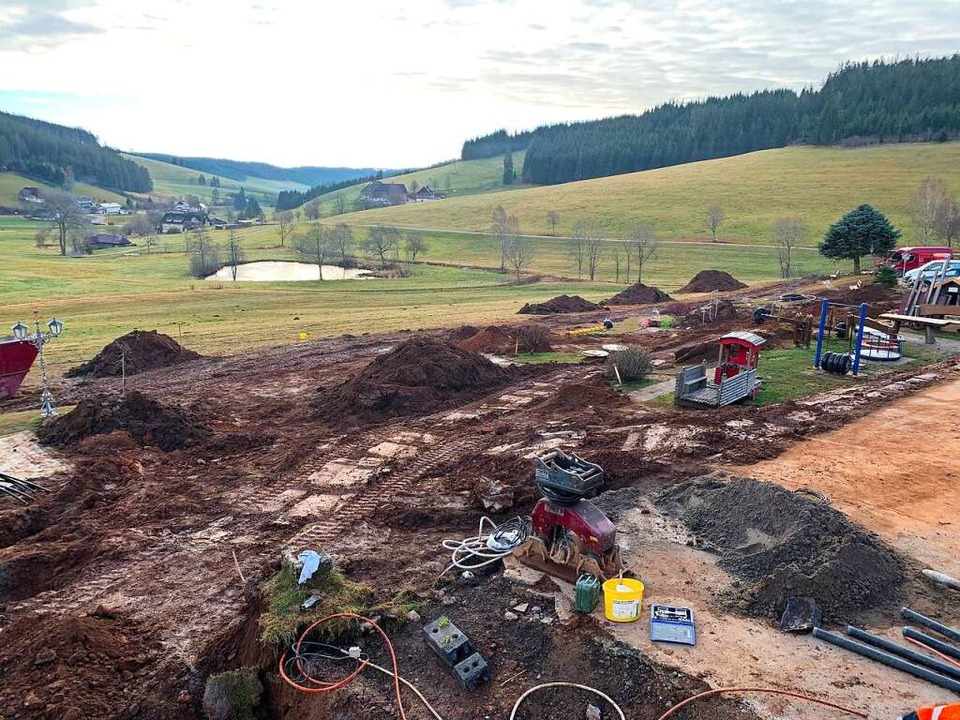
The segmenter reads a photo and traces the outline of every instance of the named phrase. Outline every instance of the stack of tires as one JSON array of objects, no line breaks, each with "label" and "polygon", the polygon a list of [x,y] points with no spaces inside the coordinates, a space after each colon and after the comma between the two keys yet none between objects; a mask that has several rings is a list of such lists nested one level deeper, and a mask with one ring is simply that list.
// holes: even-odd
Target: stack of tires
[{"label": "stack of tires", "polygon": [[845,375],[850,371],[852,360],[850,355],[845,353],[840,353],[828,352],[821,359],[820,367],[823,371],[835,374]]}]

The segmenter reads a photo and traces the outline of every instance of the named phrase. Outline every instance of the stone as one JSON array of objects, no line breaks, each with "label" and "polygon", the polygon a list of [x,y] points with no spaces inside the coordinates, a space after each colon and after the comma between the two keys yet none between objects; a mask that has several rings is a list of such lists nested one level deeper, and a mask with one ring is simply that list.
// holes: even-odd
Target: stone
[{"label": "stone", "polygon": [[34,692],[30,692],[25,696],[23,703],[23,707],[28,708],[35,708],[45,704],[45,701],[38,697]]},{"label": "stone", "polygon": [[47,647],[38,652],[34,660],[34,665],[41,665],[50,663],[57,659],[57,654],[55,649],[51,647]]},{"label": "stone", "polygon": [[515,621],[519,619],[519,616],[515,613],[507,610],[504,614],[504,619],[510,621]]},{"label": "stone", "polygon": [[413,623],[421,623],[421,615],[414,610],[410,610],[406,616],[408,620]]},{"label": "stone", "polygon": [[525,613],[528,609],[530,603],[523,602],[525,603],[520,603],[516,605],[513,609],[520,613]]}]

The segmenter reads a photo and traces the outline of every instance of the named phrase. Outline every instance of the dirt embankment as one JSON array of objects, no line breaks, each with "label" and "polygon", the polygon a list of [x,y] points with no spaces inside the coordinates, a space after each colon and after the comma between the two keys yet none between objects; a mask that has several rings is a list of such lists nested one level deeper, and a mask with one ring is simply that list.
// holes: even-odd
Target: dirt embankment
[{"label": "dirt embankment", "polygon": [[347,420],[370,422],[400,416],[428,414],[453,404],[466,402],[506,383],[512,375],[507,369],[497,366],[481,355],[448,342],[429,337],[418,337],[405,342],[379,357],[364,368],[354,378],[331,390],[322,393],[316,405],[316,415],[332,422]]},{"label": "dirt embankment", "polygon": [[136,330],[109,343],[91,360],[66,372],[66,377],[90,377],[94,378],[117,377],[123,373],[131,375],[157,368],[166,367],[198,358],[200,355],[184,348],[172,338],[156,331],[144,331]]},{"label": "dirt embankment", "polygon": [[698,273],[684,287],[679,290],[680,293],[688,293],[723,292],[744,289],[747,285],[739,281],[727,272],[715,270],[703,270]]},{"label": "dirt embankment", "polygon": [[527,303],[519,310],[518,314],[544,315],[586,312],[601,309],[600,305],[588,301],[578,295],[570,296],[564,294],[551,299],[543,303]]},{"label": "dirt embankment", "polygon": [[678,485],[660,494],[657,501],[664,510],[681,518],[707,548],[721,553],[720,565],[745,582],[727,599],[736,609],[755,616],[779,617],[789,597],[812,597],[822,609],[825,621],[848,622],[868,611],[896,603],[906,579],[906,562],[878,538],[847,520],[845,516],[825,503],[789,491],[777,485],[749,479],[737,478],[727,481],[720,479],[697,480]]},{"label": "dirt embankment", "polygon": [[608,305],[629,305],[648,304],[673,301],[669,295],[658,288],[645,285],[641,283],[636,283],[610,298],[606,303]]},{"label": "dirt embankment", "polygon": [[524,353],[533,353],[548,352],[552,350],[551,342],[557,338],[549,329],[539,324],[531,324],[514,327],[489,326],[457,341],[459,347],[466,350],[483,353],[510,354],[517,352]]}]

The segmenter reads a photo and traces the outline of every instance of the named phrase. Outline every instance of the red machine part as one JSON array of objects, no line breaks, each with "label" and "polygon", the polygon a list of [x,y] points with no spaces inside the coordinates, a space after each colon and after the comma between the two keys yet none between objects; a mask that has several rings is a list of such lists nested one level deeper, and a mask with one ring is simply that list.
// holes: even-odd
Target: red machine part
[{"label": "red machine part", "polygon": [[760,348],[755,344],[740,338],[723,337],[720,342],[720,348],[719,363],[714,375],[714,384],[719,385],[722,379],[736,376],[742,371],[756,369],[760,355]]},{"label": "red machine part", "polygon": [[572,532],[581,538],[585,549],[599,555],[613,549],[616,544],[616,527],[603,512],[586,499],[569,506],[559,506],[541,497],[531,514],[534,533],[545,538],[549,537],[555,528],[560,527]]},{"label": "red machine part", "polygon": [[5,341],[0,339],[0,398],[10,397],[18,390],[24,378],[29,371],[38,353],[37,349],[33,342],[9,339]]}]

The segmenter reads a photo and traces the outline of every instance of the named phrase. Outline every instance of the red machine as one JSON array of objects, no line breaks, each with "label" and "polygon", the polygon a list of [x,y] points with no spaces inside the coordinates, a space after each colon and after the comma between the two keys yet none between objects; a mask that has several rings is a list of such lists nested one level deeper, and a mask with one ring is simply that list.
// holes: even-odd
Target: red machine
[{"label": "red machine", "polygon": [[759,344],[755,339],[759,337],[752,333],[731,333],[720,338],[719,364],[714,373],[714,383],[719,385],[722,379],[736,376],[742,371],[756,369],[760,356],[760,345],[763,341],[762,337]]},{"label": "red machine", "polygon": [[38,353],[36,345],[30,340],[17,340],[13,337],[0,338],[0,399],[12,396],[19,388],[23,380],[29,371]]}]

